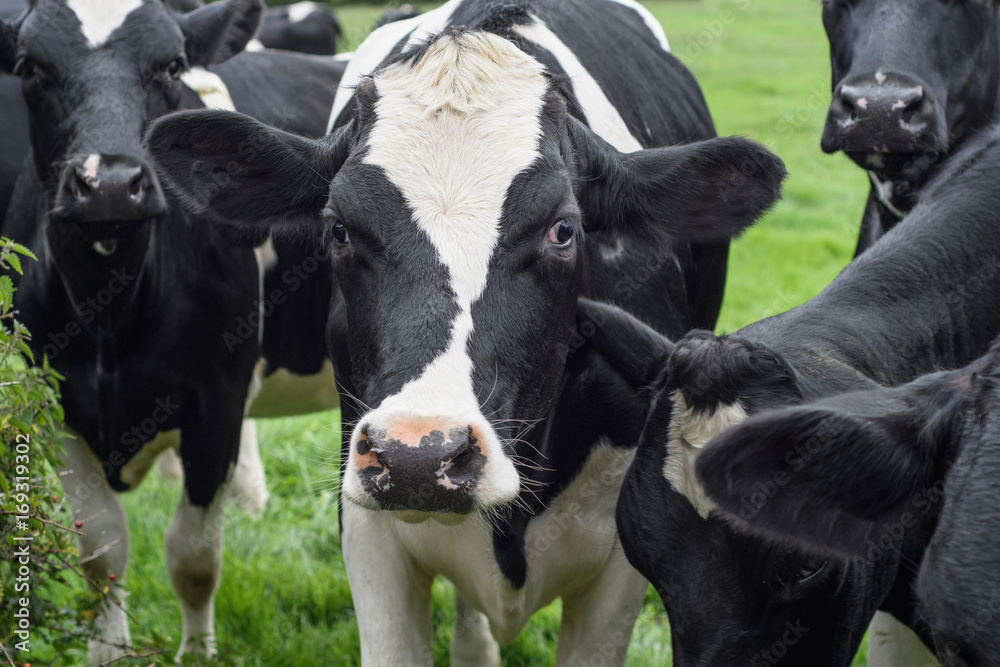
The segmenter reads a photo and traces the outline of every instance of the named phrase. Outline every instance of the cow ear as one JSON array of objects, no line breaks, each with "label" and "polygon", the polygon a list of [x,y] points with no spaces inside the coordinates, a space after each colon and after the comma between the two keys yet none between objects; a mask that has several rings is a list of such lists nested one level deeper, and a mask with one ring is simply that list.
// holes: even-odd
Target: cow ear
[{"label": "cow ear", "polygon": [[581,345],[590,344],[632,388],[638,391],[651,386],[665,366],[674,346],[672,342],[658,332],[618,307],[580,297],[578,301],[576,337]]},{"label": "cow ear", "polygon": [[590,229],[598,228],[621,234],[655,239],[663,234],[695,240],[716,240],[734,237],[751,225],[779,199],[781,184],[787,172],[782,161],[763,146],[739,137],[718,138],[687,144],[621,153],[576,119],[570,118],[567,126],[577,160],[578,198]]},{"label": "cow ear", "polygon": [[353,123],[320,140],[310,140],[268,126],[240,113],[216,110],[181,111],[162,117],[151,124],[145,139],[146,153],[168,187],[179,196],[189,210],[221,222],[256,225],[315,224],[327,199],[329,183],[345,160],[353,140]]},{"label": "cow ear", "polygon": [[[794,539],[815,552],[835,551],[848,556],[863,556],[873,540],[877,544],[887,526],[913,527],[918,516],[930,510],[919,503],[940,502],[944,476],[954,451],[968,398],[953,382],[935,379],[908,385],[845,394],[821,402],[763,413],[725,431],[708,443],[696,460],[696,472],[707,494],[738,528],[760,532],[780,541]],[[888,535],[896,544],[905,530]]]},{"label": "cow ear", "polygon": [[263,0],[218,0],[213,3],[177,17],[178,22],[185,36],[185,49],[189,65],[202,67],[222,62],[241,52],[256,33],[260,24],[263,8]]}]

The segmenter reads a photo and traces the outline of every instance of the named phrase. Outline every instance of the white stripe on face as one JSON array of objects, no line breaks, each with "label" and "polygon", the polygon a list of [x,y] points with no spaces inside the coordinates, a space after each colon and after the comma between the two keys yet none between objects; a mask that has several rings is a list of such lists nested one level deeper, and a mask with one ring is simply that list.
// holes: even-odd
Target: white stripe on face
[{"label": "white stripe on face", "polygon": [[641,145],[631,133],[615,107],[610,102],[597,82],[585,68],[573,52],[541,21],[534,17],[533,23],[529,25],[519,25],[514,28],[522,36],[550,52],[557,60],[571,82],[578,100],[583,108],[587,123],[593,131],[621,152],[633,152],[642,149]]},{"label": "white stripe on face", "polygon": [[[505,197],[514,178],[537,160],[542,133],[540,117],[547,88],[542,66],[505,39],[483,32],[440,38],[414,66],[404,62],[385,69],[374,80],[379,97],[375,107],[377,119],[369,135],[366,162],[381,167],[405,199],[420,230],[428,236],[448,274],[460,311],[452,325],[450,341],[445,351],[425,368],[421,376],[403,386],[400,392],[384,400],[378,409],[362,418],[361,423],[384,423],[389,416],[455,418],[487,435],[482,449],[489,462],[477,491],[481,504],[511,499],[518,491],[518,475],[480,411],[472,380],[473,364],[466,347],[473,330],[472,304],[481,295],[487,283],[489,263],[500,237],[500,220]],[[350,493],[355,476],[349,468],[344,491]],[[351,445],[356,447],[360,429],[356,430]]]},{"label": "white stripe on face", "polygon": [[409,33],[407,44],[413,44],[441,31],[446,27],[453,13],[464,0],[450,0],[447,3],[427,13],[411,18],[386,24],[373,32],[363,41],[348,64],[336,93],[327,127],[327,133],[332,132],[335,122],[354,94],[354,89],[363,77],[371,74],[388,56],[394,47]]},{"label": "white stripe on face", "polygon": [[81,24],[81,31],[91,46],[96,47],[103,45],[114,31],[123,24],[129,14],[142,5],[142,0],[67,0],[67,6],[75,13]]}]

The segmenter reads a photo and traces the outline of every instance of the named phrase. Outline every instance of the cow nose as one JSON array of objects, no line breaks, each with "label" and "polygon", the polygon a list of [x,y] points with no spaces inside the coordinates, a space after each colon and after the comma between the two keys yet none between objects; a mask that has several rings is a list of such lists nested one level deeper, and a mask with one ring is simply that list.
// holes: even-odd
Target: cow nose
[{"label": "cow nose", "polygon": [[831,153],[838,150],[891,153],[916,153],[922,145],[935,147],[939,142],[934,133],[937,106],[932,91],[903,75],[888,76],[881,73],[863,77],[853,77],[839,86],[835,92],[830,104],[822,141],[822,149]]},{"label": "cow nose", "polygon": [[487,459],[478,445],[474,427],[468,425],[450,426],[445,419],[417,419],[385,425],[369,423],[363,427],[354,452],[357,469],[364,490],[382,509],[427,512],[469,513],[475,506],[474,491],[482,475]]},{"label": "cow nose", "polygon": [[79,162],[67,165],[62,174],[56,205],[57,216],[72,222],[123,221],[142,220],[163,215],[166,211],[166,201],[158,182],[149,166],[142,160],[133,157],[100,155],[94,154]]}]

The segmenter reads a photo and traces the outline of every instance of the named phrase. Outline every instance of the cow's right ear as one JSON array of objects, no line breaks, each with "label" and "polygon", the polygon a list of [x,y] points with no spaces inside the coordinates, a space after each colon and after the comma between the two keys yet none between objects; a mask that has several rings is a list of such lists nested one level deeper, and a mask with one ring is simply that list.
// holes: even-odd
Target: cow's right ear
[{"label": "cow's right ear", "polygon": [[[954,454],[960,429],[970,398],[951,374],[944,373],[897,388],[884,388],[844,394],[815,403],[762,413],[734,426],[710,441],[698,456],[695,468],[707,494],[738,528],[761,533],[780,541],[792,539],[818,554],[832,550],[848,556],[864,556],[872,541],[878,543],[887,526],[913,527],[924,509],[918,503],[941,503],[944,477]],[[895,545],[906,531],[892,531],[888,537]]]},{"label": "cow's right ear", "polygon": [[222,62],[243,51],[248,43],[254,36],[259,28],[264,7],[262,0],[218,0],[175,18],[185,36],[185,50],[189,65],[203,67]]},{"label": "cow's right ear", "polygon": [[574,337],[581,345],[590,344],[632,388],[637,391],[650,387],[665,368],[668,359],[674,348],[672,341],[618,307],[581,297],[578,301],[577,312],[577,330]]},{"label": "cow's right ear", "polygon": [[166,115],[151,124],[145,139],[145,147],[150,159],[167,186],[180,197],[189,210],[217,221],[246,225],[316,224],[327,199],[329,183],[345,160],[353,143],[353,123],[320,140],[310,140],[268,126],[240,113],[216,110],[192,110]]}]

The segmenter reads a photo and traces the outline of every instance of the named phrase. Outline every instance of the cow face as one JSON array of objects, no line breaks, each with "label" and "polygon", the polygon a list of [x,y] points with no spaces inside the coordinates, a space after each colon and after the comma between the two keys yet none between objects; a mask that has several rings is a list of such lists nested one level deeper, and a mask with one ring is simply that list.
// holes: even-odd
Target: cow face
[{"label": "cow face", "polygon": [[177,108],[183,91],[180,77],[188,68],[218,62],[241,50],[257,26],[261,9],[257,0],[228,0],[178,17],[157,0],[129,0],[113,3],[102,0],[37,0],[23,16],[3,27],[9,43],[0,52],[0,66],[21,77],[24,96],[30,111],[30,131],[35,166],[51,202],[51,218],[60,223],[76,223],[77,229],[94,230],[100,240],[93,247],[100,255],[115,253],[118,235],[131,223],[163,215],[167,205],[156,176],[144,159],[140,140],[149,121]]},{"label": "cow face", "polygon": [[828,154],[842,149],[858,164],[881,178],[899,182],[922,181],[928,170],[949,148],[988,122],[994,112],[1000,76],[996,0],[945,2],[938,0],[823,0],[823,20],[830,42],[833,96],[820,145]]},{"label": "cow face", "polygon": [[[875,606],[864,588],[872,579],[891,584],[891,570],[871,564],[848,565],[821,553],[810,553],[787,543],[769,542],[735,530],[726,516],[717,512],[693,477],[697,451],[716,433],[744,420],[748,412],[761,409],[772,394],[786,401],[801,400],[801,391],[793,371],[777,354],[745,342],[696,331],[674,345],[619,309],[580,300],[577,320],[593,323],[588,341],[635,389],[648,393],[650,405],[637,453],[623,484],[615,517],[627,560],[655,586],[670,617],[675,665],[776,664],[842,665],[850,662]],[[733,379],[717,396],[709,396],[710,381],[717,384],[725,369]],[[755,511],[750,500],[744,511]]]},{"label": "cow face", "polygon": [[[228,115],[192,112],[161,120],[152,127],[146,144],[163,176],[192,206],[228,222],[303,217],[314,227],[320,208],[345,306],[349,334],[345,345],[332,345],[341,378],[364,409],[346,445],[343,491],[346,498],[368,508],[399,511],[407,519],[463,515],[511,501],[520,492],[519,461],[537,461],[539,455],[516,436],[526,425],[544,417],[558,390],[568,348],[588,231],[600,229],[666,243],[671,235],[723,238],[748,224],[775,199],[784,170],[775,157],[748,141],[729,139],[621,154],[567,114],[564,96],[539,63],[502,38],[488,33],[450,30],[385,65],[358,86],[354,120],[328,139],[313,144]],[[230,186],[205,191],[204,181],[221,182],[220,172]]]}]

